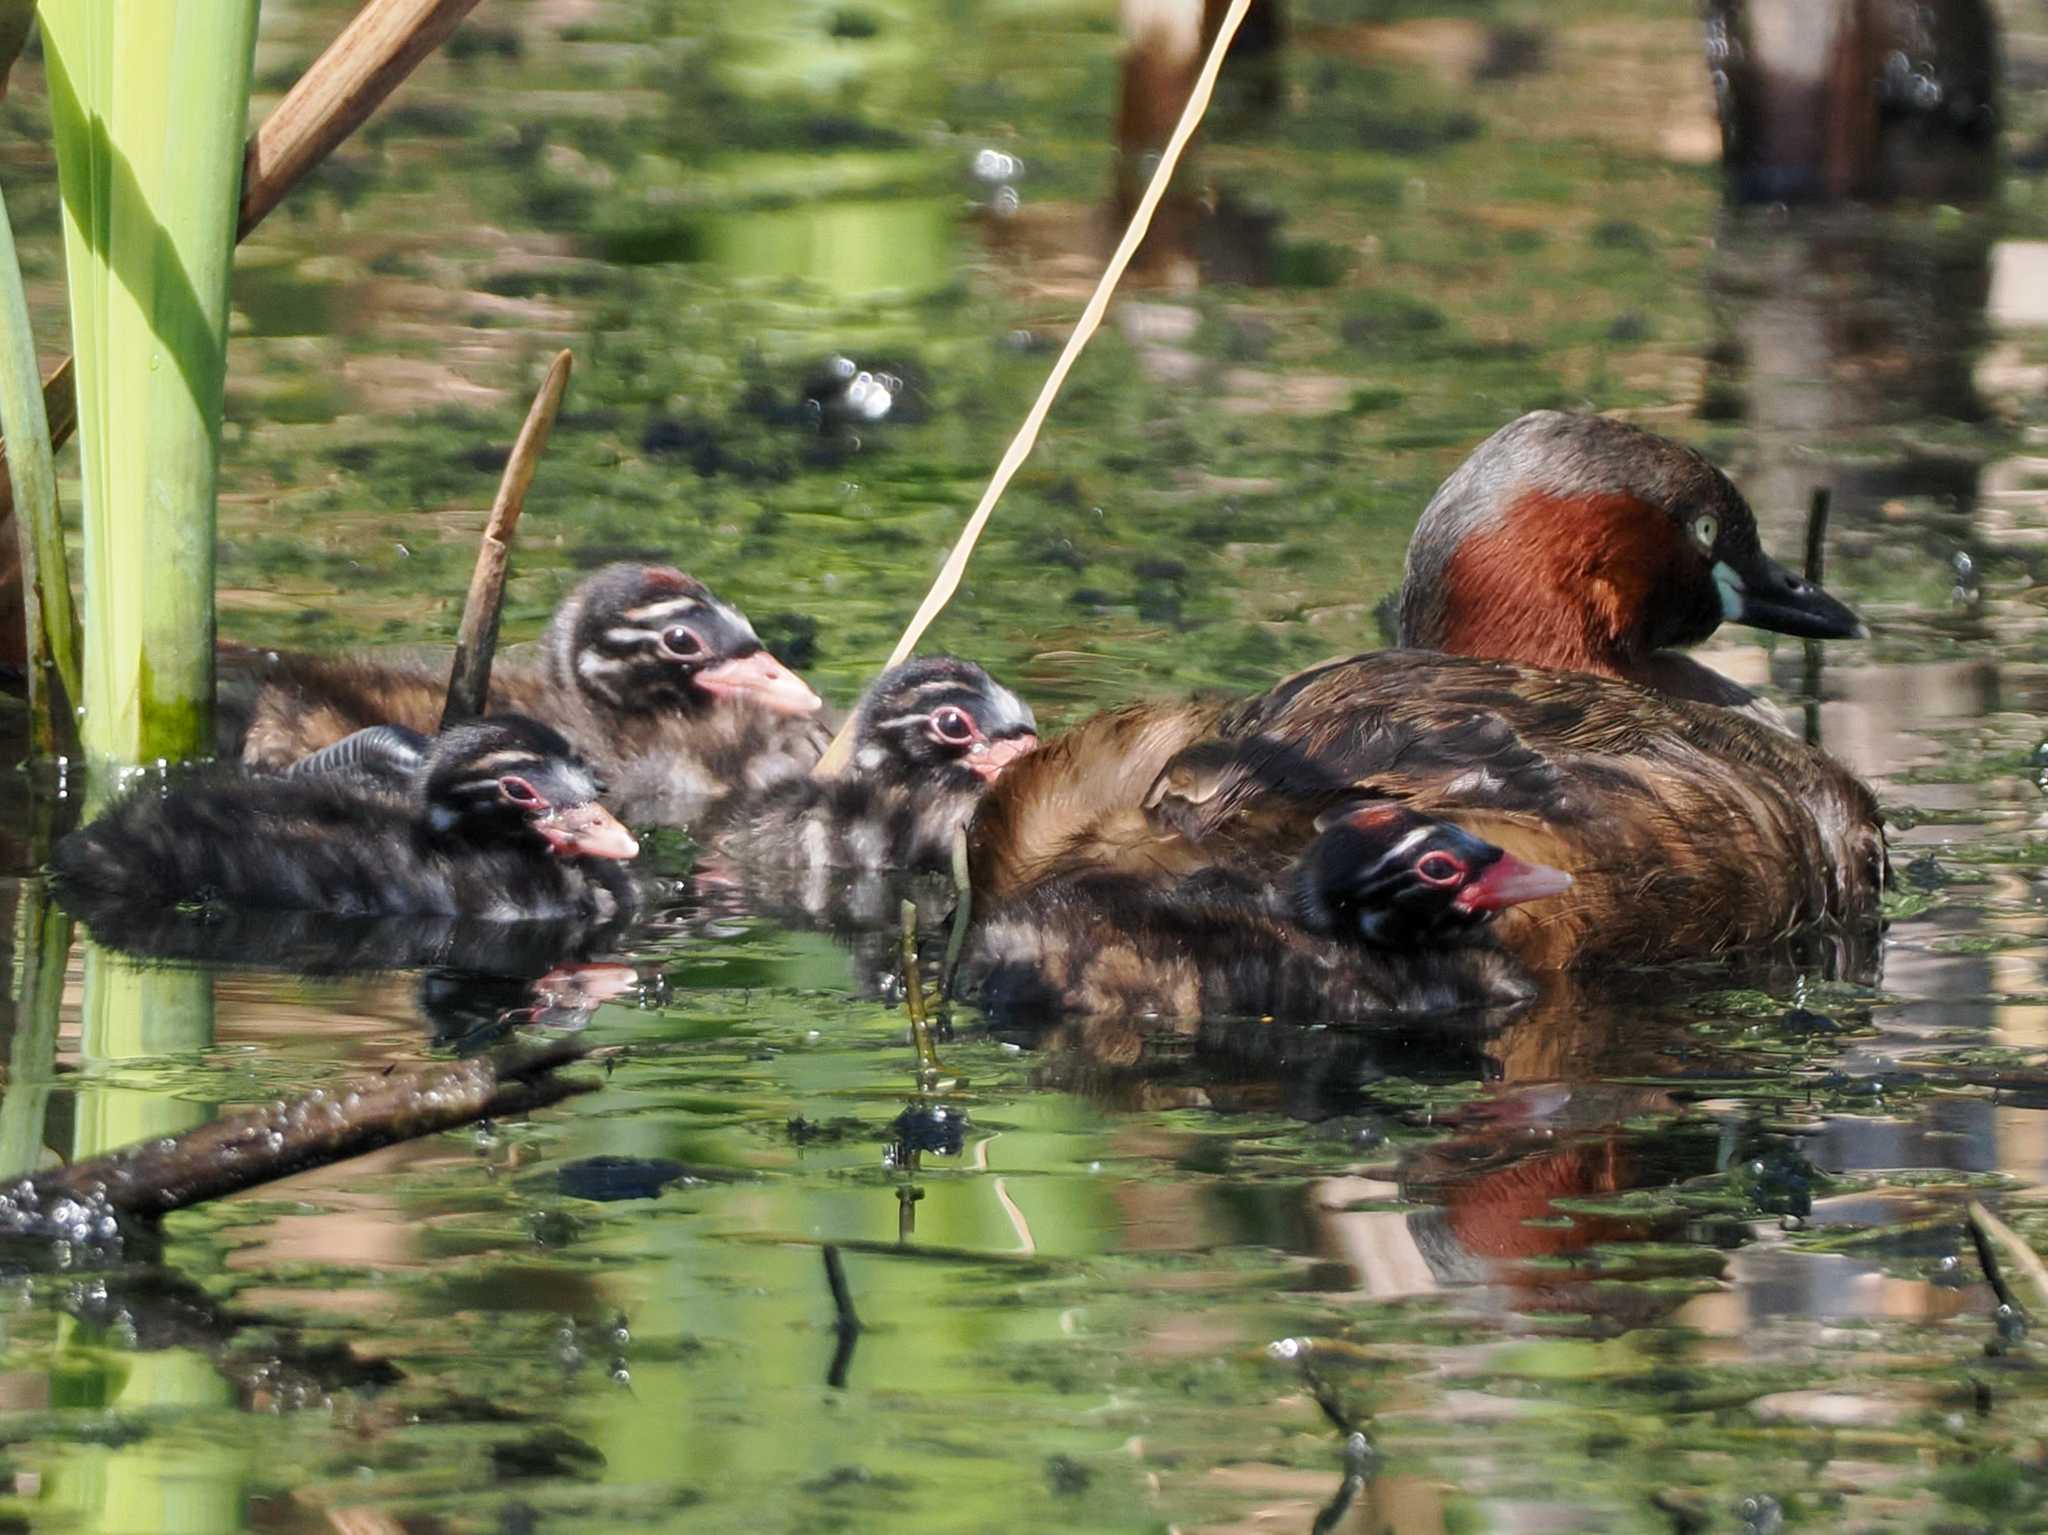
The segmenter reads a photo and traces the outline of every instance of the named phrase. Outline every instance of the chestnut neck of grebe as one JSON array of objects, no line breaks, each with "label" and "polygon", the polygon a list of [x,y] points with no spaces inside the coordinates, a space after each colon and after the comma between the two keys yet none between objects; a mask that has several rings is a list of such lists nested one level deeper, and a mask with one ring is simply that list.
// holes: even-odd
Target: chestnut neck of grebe
[{"label": "chestnut neck of grebe", "polygon": [[1504,427],[1476,450],[1431,499],[1410,542],[1400,604],[1400,639],[1405,646],[1590,672],[1654,685],[1656,652],[1699,643],[1727,620],[1817,639],[1861,634],[1855,614],[1820,588],[1794,576],[1764,553],[1750,506],[1723,473],[1690,448],[1619,421],[1538,411]]}]

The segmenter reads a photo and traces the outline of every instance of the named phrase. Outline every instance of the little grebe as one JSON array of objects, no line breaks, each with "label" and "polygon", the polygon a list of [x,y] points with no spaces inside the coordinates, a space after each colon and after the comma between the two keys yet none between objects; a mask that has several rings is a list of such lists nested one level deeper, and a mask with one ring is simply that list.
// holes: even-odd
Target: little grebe
[{"label": "little grebe", "polygon": [[1854,612],[1820,588],[1793,575],[1764,553],[1749,504],[1724,474],[1691,448],[1621,421],[1541,410],[1521,417],[1482,442],[1431,498],[1410,540],[1399,606],[1400,646],[1595,673],[1641,684],[1668,695],[1742,707],[1759,702],[1746,689],[1669,648],[1700,643],[1725,620],[1808,638],[1855,637],[1864,631]]},{"label": "little grebe", "polygon": [[[608,781],[608,802],[635,823],[679,823],[734,788],[757,788],[807,773],[826,745],[818,695],[764,649],[746,617],[694,579],[667,567],[620,564],[606,567],[580,583],[557,611],[541,643],[542,664],[522,666],[502,659],[494,666],[489,708],[543,719],[562,732]],[[221,754],[254,766],[280,768],[368,726],[391,723],[419,732],[437,728],[446,691],[446,672],[424,665],[388,665],[364,658],[287,656],[264,660],[223,677]]]},{"label": "little grebe", "polygon": [[95,821],[60,840],[50,863],[59,890],[98,905],[117,900],[159,908],[194,903],[359,915],[447,915],[505,922],[611,917],[634,903],[630,881],[620,865],[639,851],[628,831],[597,803],[597,781],[558,733],[530,718],[499,716],[451,728],[425,747],[401,792],[374,775],[335,770],[280,777],[211,775],[185,787],[132,789]]},{"label": "little grebe", "polygon": [[853,752],[847,769],[834,780],[799,779],[735,797],[713,813],[707,841],[742,865],[757,868],[905,869],[947,866],[955,839],[992,783],[1037,745],[1037,726],[1030,708],[977,664],[948,656],[915,658],[884,673],[867,689],[855,711]]},{"label": "little grebe", "polygon": [[[1824,593],[1784,576],[1762,556],[1741,498],[1703,460],[1645,433],[1543,414],[1496,434],[1444,488],[1410,558],[1403,631],[1458,647],[1488,646],[1507,661],[1402,649],[1315,666],[1254,699],[1132,706],[1088,719],[1015,766],[982,804],[972,830],[976,891],[999,898],[1091,871],[1169,882],[1215,866],[1274,886],[1314,835],[1317,818],[1354,798],[1379,797],[1450,819],[1530,860],[1566,869],[1579,883],[1570,901],[1502,921],[1502,944],[1531,968],[1711,955],[1785,937],[1813,924],[1862,929],[1874,924],[1886,864],[1877,808],[1867,789],[1840,764],[1737,709],[1663,696],[1585,669],[1681,675],[1693,664],[1651,648],[1705,634],[1723,612],[1816,632],[1847,632],[1855,619]],[[1546,517],[1524,525],[1510,512],[1542,499],[1551,496]],[[1628,541],[1615,532],[1629,518],[1653,530]]]},{"label": "little grebe", "polygon": [[1490,936],[1494,918],[1509,908],[1563,893],[1573,881],[1561,871],[1525,862],[1453,824],[1381,802],[1342,809],[1280,878],[1266,882],[1219,863],[1168,883],[1124,873],[1090,873],[1041,883],[1020,900],[1001,903],[975,931],[966,973],[982,1004],[1003,1017],[1038,1013],[1178,1017],[1269,1016],[1283,1019],[1352,1021],[1386,1013],[1452,1011],[1515,1004],[1534,994],[1530,982]]}]

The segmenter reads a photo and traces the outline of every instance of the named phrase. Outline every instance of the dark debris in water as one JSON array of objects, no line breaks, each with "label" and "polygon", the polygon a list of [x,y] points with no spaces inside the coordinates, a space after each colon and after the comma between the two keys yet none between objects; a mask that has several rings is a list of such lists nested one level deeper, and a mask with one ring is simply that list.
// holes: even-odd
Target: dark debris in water
[{"label": "dark debris in water", "polygon": [[888,1158],[892,1163],[901,1162],[911,1154],[924,1153],[946,1156],[957,1156],[962,1152],[967,1121],[965,1114],[944,1105],[918,1103],[906,1107],[890,1125],[891,1137]]},{"label": "dark debris in water", "polygon": [[664,1188],[690,1177],[690,1170],[685,1164],[665,1158],[598,1155],[561,1165],[556,1174],[559,1191],[571,1197],[601,1202],[656,1198]]},{"label": "dark debris in water", "polygon": [[489,1458],[498,1481],[563,1478],[593,1475],[606,1465],[606,1458],[598,1449],[585,1441],[560,1429],[542,1429],[518,1440],[493,1445]]}]

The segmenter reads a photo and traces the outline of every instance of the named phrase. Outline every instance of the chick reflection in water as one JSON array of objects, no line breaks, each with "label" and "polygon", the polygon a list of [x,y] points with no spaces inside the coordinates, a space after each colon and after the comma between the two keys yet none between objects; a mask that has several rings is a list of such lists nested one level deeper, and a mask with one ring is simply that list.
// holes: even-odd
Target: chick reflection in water
[{"label": "chick reflection in water", "polygon": [[1447,821],[1382,802],[1352,806],[1327,821],[1284,880],[1274,885],[1213,867],[1166,885],[1121,874],[1088,874],[1046,884],[992,912],[976,935],[966,975],[985,1008],[995,1015],[1259,1016],[1348,1021],[1393,1014],[1436,1014],[1509,1006],[1529,1000],[1535,990],[1516,962],[1494,942],[1490,925],[1503,910],[1565,893],[1572,879],[1561,871],[1525,861]]}]

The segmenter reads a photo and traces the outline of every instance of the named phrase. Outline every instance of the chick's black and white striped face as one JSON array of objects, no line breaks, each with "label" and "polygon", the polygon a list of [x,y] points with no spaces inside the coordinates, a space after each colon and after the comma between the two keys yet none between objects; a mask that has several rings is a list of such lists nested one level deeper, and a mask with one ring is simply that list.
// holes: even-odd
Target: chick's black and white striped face
[{"label": "chick's black and white striped face", "polygon": [[632,858],[639,844],[598,802],[603,786],[557,731],[523,716],[507,715],[453,727],[434,742],[420,768],[427,821],[433,831],[477,841],[514,844],[535,837],[552,853],[566,857]]},{"label": "chick's black and white striped face", "polygon": [[693,711],[729,706],[752,707],[783,715],[808,715],[822,706],[817,694],[765,650],[746,616],[711,593],[702,583],[668,567],[617,565],[589,578],[572,598],[571,667],[577,687],[612,708],[628,712]]},{"label": "chick's black and white striped face", "polygon": [[860,707],[854,763],[862,771],[934,776],[963,787],[993,782],[1010,763],[1037,747],[1037,722],[1028,706],[976,664],[946,656],[913,660],[886,673],[873,684]]},{"label": "chick's black and white striped face", "polygon": [[1454,942],[1473,935],[1506,908],[1565,892],[1573,881],[1563,871],[1523,860],[1449,822],[1388,804],[1353,809],[1324,828],[1296,867],[1294,893],[1297,916],[1312,930],[1391,947]]}]

